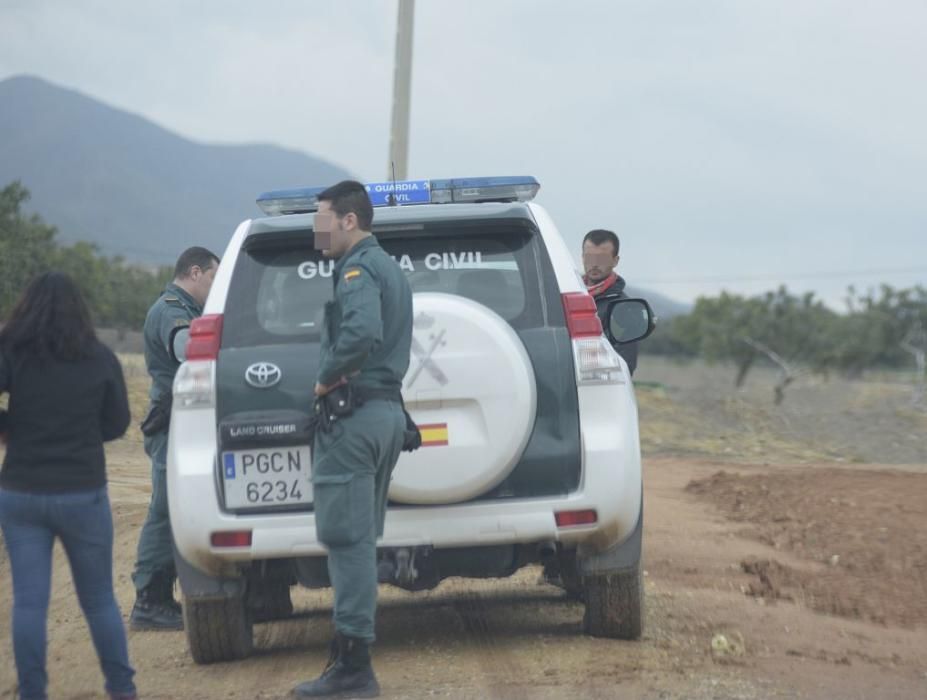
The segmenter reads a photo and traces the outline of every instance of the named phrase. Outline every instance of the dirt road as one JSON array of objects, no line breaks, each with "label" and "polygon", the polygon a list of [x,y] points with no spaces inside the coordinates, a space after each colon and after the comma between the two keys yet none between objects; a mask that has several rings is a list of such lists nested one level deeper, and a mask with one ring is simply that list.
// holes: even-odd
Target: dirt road
[{"label": "dirt road", "polygon": [[[742,391],[733,389],[731,368],[677,365],[648,358],[638,375],[645,468],[645,558],[647,604],[644,639],[633,643],[587,638],[581,634],[582,606],[539,582],[536,567],[504,581],[447,581],[431,593],[414,595],[383,588],[374,660],[386,698],[706,698],[927,698],[927,413],[911,406],[909,385],[880,377],[862,382],[799,380],[779,408],[769,402],[773,375],[756,372]],[[182,633],[129,633],[142,698],[232,700],[283,698],[297,681],[316,676],[328,654],[330,597],[324,593],[300,591],[293,596],[298,613],[294,620],[256,626],[257,653],[246,662],[199,667],[190,662]],[[50,614],[49,661],[52,699],[102,698],[101,678],[62,553],[58,549]],[[110,490],[115,512],[117,593],[126,616],[134,597],[130,579],[137,536],[148,502],[150,476],[136,430],[109,449]],[[9,631],[11,597],[8,564],[0,554],[0,698],[15,697],[15,679]],[[135,416],[144,411],[147,382],[140,357],[123,357]]]},{"label": "dirt road", "polygon": [[[834,698],[919,698],[927,696],[927,621],[924,590],[926,553],[925,533],[890,525],[899,515],[924,524],[927,474],[856,465],[838,470],[831,465],[723,467],[711,462],[662,458],[647,461],[645,554],[647,611],[645,637],[637,643],[592,639],[581,635],[582,607],[538,581],[538,569],[528,569],[509,580],[478,582],[451,580],[431,593],[414,595],[383,589],[375,660],[385,698]],[[291,621],[256,626],[257,654],[246,662],[199,667],[188,659],[183,633],[130,633],[131,652],[143,698],[226,699],[283,698],[297,681],[316,675],[327,655],[329,597],[324,593],[300,592],[294,596],[299,615]],[[101,678],[61,551],[57,551],[50,620],[49,665],[52,698],[101,698]],[[136,536],[147,503],[147,476],[138,445],[126,440],[111,450],[110,472],[117,531],[115,567],[122,610],[126,615],[134,598],[130,581]],[[11,642],[6,633],[0,639],[0,698],[16,697]],[[0,629],[9,630],[10,598],[8,564],[0,563]],[[888,557],[865,558],[874,537]],[[802,500],[808,492],[838,494],[831,498]],[[876,569],[880,563],[893,570],[887,579]],[[864,494],[853,501],[845,496],[850,492]]]}]

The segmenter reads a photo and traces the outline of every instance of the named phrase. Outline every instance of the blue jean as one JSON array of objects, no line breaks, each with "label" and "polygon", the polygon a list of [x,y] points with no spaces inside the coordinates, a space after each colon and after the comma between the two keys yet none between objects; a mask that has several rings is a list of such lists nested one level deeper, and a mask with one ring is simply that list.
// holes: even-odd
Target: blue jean
[{"label": "blue jean", "polygon": [[0,490],[0,524],[11,564],[14,599],[12,625],[14,653],[18,675],[20,697],[24,700],[42,700],[46,699],[47,675],[46,670],[47,616],[50,593],[53,543],[56,537],[61,540],[68,558],[77,595],[89,627],[109,694],[131,696],[135,691],[133,679],[135,671],[129,664],[126,634],[119,608],[114,595],[112,571],[113,525],[107,489],[103,487],[95,490],[54,494],[34,493]]}]

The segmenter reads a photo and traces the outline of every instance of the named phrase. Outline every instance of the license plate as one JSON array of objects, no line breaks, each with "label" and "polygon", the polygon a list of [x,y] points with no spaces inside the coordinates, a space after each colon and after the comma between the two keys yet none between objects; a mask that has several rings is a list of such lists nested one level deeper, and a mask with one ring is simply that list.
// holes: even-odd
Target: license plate
[{"label": "license plate", "polygon": [[223,452],[223,476],[226,506],[230,508],[253,508],[312,503],[312,490],[310,480],[310,450],[308,446],[269,448]]}]

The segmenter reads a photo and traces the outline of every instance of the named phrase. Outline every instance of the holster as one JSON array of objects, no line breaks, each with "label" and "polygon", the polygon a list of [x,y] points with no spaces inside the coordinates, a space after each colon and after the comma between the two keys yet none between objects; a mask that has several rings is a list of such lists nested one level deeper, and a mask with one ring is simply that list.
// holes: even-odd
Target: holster
[{"label": "holster", "polygon": [[412,452],[418,449],[422,446],[422,438],[420,430],[406,409],[403,402],[402,407],[406,422],[402,451],[407,452]]},{"label": "holster", "polygon": [[314,405],[313,426],[314,430],[320,430],[324,433],[330,432],[335,421],[348,416],[352,414],[357,404],[357,398],[352,388],[348,383],[332,389],[329,393],[317,398]]},{"label": "holster", "polygon": [[170,423],[170,419],[172,403],[172,392],[166,392],[153,402],[146,416],[140,425],[140,429],[144,436],[149,437],[159,434],[168,430]]},{"label": "holster", "polygon": [[328,414],[334,419],[343,418],[351,415],[357,405],[355,392],[350,384],[343,384],[334,388],[322,398],[326,405]]}]

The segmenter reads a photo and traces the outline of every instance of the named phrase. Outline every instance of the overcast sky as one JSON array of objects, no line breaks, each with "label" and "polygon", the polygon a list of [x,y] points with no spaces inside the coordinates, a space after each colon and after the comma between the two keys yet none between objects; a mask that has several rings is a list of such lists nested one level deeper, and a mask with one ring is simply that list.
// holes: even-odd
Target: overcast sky
[{"label": "overcast sky", "polygon": [[[575,250],[588,228],[614,228],[622,239],[621,272],[630,280],[684,301],[722,289],[755,294],[784,282],[797,291],[812,289],[837,306],[848,283],[865,288],[885,281],[901,287],[927,283],[927,3],[922,0],[701,0],[581,1],[421,0],[416,4],[410,163],[411,178],[532,173],[542,184],[540,197]],[[36,75],[141,115],[196,141],[273,143],[323,156],[367,180],[383,180],[386,174],[396,16],[396,0],[212,1],[0,0],[0,79],[19,74]]]}]

